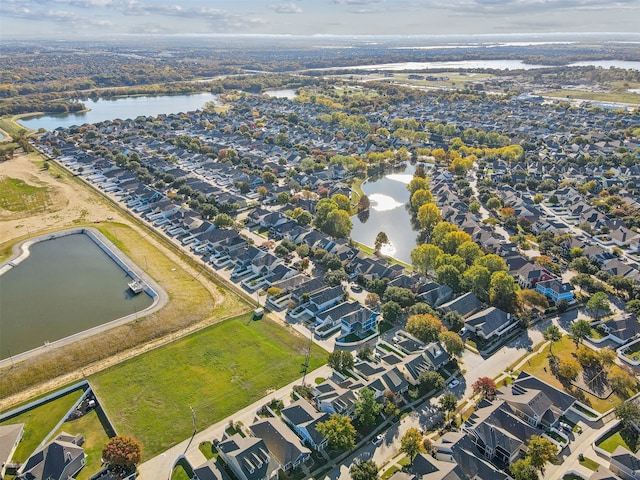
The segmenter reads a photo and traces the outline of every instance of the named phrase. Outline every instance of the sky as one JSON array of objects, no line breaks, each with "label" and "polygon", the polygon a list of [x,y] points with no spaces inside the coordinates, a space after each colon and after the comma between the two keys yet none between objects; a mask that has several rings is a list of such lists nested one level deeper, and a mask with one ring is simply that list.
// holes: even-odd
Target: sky
[{"label": "sky", "polygon": [[29,37],[76,38],[130,34],[279,34],[302,35],[417,35],[535,33],[568,32],[621,32],[640,33],[640,0],[336,0],[207,0],[0,0],[0,38]]}]

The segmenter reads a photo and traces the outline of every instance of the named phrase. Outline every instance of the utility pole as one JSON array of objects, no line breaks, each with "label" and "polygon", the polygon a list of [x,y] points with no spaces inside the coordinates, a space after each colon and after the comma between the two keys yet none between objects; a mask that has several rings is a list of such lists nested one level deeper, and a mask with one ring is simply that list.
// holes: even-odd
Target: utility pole
[{"label": "utility pole", "polygon": [[306,351],[305,362],[301,365],[303,365],[303,369],[302,371],[303,375],[302,380],[302,386],[304,386],[307,372],[309,364],[312,345],[313,339],[313,332],[310,332],[310,335],[308,347]]},{"label": "utility pole", "polygon": [[191,437],[185,449],[184,454],[185,455],[193,440],[197,432],[196,421],[196,415],[194,409],[190,406],[189,406],[191,413],[193,429],[193,432]]}]

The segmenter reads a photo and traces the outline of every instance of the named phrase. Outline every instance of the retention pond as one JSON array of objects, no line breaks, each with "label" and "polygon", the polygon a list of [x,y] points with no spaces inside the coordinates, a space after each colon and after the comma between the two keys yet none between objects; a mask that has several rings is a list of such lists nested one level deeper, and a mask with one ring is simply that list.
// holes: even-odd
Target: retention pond
[{"label": "retention pond", "polygon": [[92,233],[78,230],[68,234],[44,237],[39,241],[25,245],[21,257],[0,268],[0,359],[4,359],[127,316],[134,318],[153,304],[157,294],[149,288],[138,294],[133,294],[128,283],[138,276],[132,269],[138,269],[127,261],[123,261],[124,255]]}]

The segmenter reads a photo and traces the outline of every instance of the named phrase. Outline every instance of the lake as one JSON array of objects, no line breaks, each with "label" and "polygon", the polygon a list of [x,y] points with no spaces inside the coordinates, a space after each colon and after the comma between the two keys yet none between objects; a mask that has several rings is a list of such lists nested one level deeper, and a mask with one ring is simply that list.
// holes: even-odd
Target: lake
[{"label": "lake", "polygon": [[265,94],[272,97],[281,98],[286,98],[291,100],[296,97],[296,93],[294,89],[283,89],[281,90],[269,90],[262,92]]},{"label": "lake", "polygon": [[0,360],[41,346],[46,342],[52,342],[131,314],[137,314],[153,304],[153,299],[145,293],[135,295],[128,289],[128,282],[132,279],[87,235],[78,233],[36,243],[30,247],[30,256],[0,277]]},{"label": "lake", "polygon": [[74,125],[91,124],[109,120],[135,118],[139,116],[155,116],[161,114],[168,114],[194,111],[202,108],[207,102],[216,101],[216,95],[209,93],[200,94],[128,97],[113,99],[88,100],[83,102],[90,111],[85,112],[54,115],[47,115],[20,120],[21,124],[28,128],[36,130],[40,128],[51,130],[61,127],[66,128]]},{"label": "lake", "polygon": [[352,217],[353,227],[351,234],[352,239],[373,249],[377,234],[382,231],[386,233],[391,243],[381,248],[381,253],[411,265],[410,253],[412,249],[416,247],[418,232],[412,229],[411,222],[411,216],[405,205],[409,202],[410,196],[407,185],[413,177],[415,166],[409,164],[403,169],[397,170],[381,177],[372,179],[362,184],[362,190],[368,196],[371,205],[368,218],[364,223],[357,215]]}]

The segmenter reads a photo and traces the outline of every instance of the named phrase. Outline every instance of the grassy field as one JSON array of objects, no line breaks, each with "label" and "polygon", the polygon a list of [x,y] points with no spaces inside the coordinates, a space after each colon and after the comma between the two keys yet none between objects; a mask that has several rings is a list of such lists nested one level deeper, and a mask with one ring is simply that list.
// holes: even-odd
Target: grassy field
[{"label": "grassy field", "polygon": [[80,397],[83,392],[79,389],[64,396],[42,405],[34,409],[0,423],[2,425],[24,423],[24,435],[14,455],[13,460],[19,462],[25,462],[43,440],[66,414]]},{"label": "grassy field", "polygon": [[30,185],[19,179],[5,177],[0,179],[0,208],[12,212],[19,212],[30,211],[36,213],[44,211],[49,203],[49,196],[47,188]]},{"label": "grassy field", "polygon": [[32,131],[23,126],[19,124],[16,120],[20,118],[25,117],[31,116],[34,114],[25,114],[27,115],[8,116],[0,117],[0,128],[10,135],[16,135],[20,133],[28,133]]},{"label": "grassy field", "polygon": [[640,94],[633,93],[626,91],[598,92],[592,92],[568,90],[556,90],[558,91],[546,92],[542,95],[547,96],[561,98],[569,98],[596,101],[635,104],[640,104]]},{"label": "grassy field", "polygon": [[[549,349],[548,345],[541,353],[535,356],[524,365],[523,370],[554,386],[564,390],[562,383],[552,374],[548,359]],[[627,398],[621,398],[615,391],[608,399],[601,399],[586,392],[577,389],[573,392],[567,392],[574,395],[583,393],[584,397],[578,399],[600,413],[604,413],[622,402]],[[575,345],[569,336],[564,336],[561,341],[554,344],[553,349],[553,353],[561,360],[570,358],[575,359],[574,354],[576,350]],[[632,394],[638,393],[635,390]]]},{"label": "grassy field", "polygon": [[[495,75],[489,74],[468,73],[460,72],[419,73],[418,75],[429,77],[435,77],[439,80],[424,80],[408,79],[409,73],[399,73],[393,72],[393,81],[396,82],[400,81],[407,84],[424,87],[444,88],[448,89],[465,88],[467,84],[480,82],[493,77]],[[444,80],[445,76],[448,79]]]},{"label": "grassy field", "polygon": [[62,425],[57,434],[64,432],[75,435],[82,434],[86,440],[83,446],[86,456],[86,465],[75,478],[78,480],[88,480],[91,476],[99,471],[101,467],[101,460],[102,450],[109,438],[103,427],[97,414],[96,410],[92,410],[81,418],[66,422]]},{"label": "grassy field", "polygon": [[636,452],[637,445],[633,444],[633,438],[629,443],[625,439],[626,435],[623,435],[621,429],[618,429],[613,431],[602,440],[597,446],[610,453],[613,453],[618,446],[622,446],[623,447],[631,452]]},{"label": "grassy field", "polygon": [[580,464],[581,465],[593,471],[597,470],[600,465],[599,463],[585,456],[583,460],[579,462]]},{"label": "grassy field", "polygon": [[[269,320],[251,321],[251,314],[246,314],[202,330],[160,349],[154,350],[97,374],[89,379],[119,433],[132,435],[143,443],[145,460],[188,437],[192,428],[189,406],[196,412],[197,426],[201,429],[219,421],[299,377],[308,340]],[[316,368],[326,361],[326,353],[314,344],[309,369]]]}]

